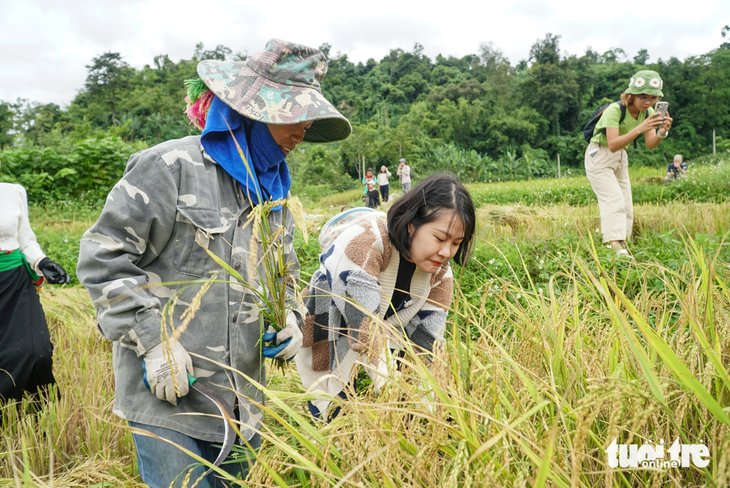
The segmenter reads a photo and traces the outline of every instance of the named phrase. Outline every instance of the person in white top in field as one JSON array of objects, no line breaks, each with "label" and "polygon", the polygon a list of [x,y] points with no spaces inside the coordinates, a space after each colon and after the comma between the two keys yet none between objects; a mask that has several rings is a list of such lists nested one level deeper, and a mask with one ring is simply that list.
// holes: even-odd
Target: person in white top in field
[{"label": "person in white top in field", "polygon": [[45,280],[53,284],[64,284],[70,281],[69,275],[62,267],[44,255],[29,224],[26,190],[20,185],[0,182],[0,282],[0,403],[22,399],[26,392],[36,397],[55,382],[52,370],[52,359],[53,347],[45,317],[36,288],[41,286]]},{"label": "person in white top in field", "polygon": [[385,165],[382,165],[379,172],[377,177],[377,181],[380,191],[383,203],[387,203],[389,198],[389,179],[392,175],[391,174]]}]

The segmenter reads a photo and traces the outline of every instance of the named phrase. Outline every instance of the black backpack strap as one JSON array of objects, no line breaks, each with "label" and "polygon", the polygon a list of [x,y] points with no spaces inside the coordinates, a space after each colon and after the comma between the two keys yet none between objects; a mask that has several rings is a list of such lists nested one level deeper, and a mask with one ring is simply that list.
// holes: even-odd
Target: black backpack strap
[{"label": "black backpack strap", "polygon": [[[626,108],[623,104],[623,101],[619,101],[617,102],[620,108],[620,116],[619,125],[622,123],[625,118],[626,114]],[[599,129],[602,134],[606,134],[606,128]],[[601,112],[601,116],[605,110],[610,106],[610,104]],[[599,142],[599,148],[601,145],[599,140]]]},{"label": "black backpack strap", "polygon": [[619,123],[619,125],[623,122],[626,116],[626,107],[623,103],[623,101],[618,101],[620,102],[617,102],[620,108],[620,114],[621,112]]}]

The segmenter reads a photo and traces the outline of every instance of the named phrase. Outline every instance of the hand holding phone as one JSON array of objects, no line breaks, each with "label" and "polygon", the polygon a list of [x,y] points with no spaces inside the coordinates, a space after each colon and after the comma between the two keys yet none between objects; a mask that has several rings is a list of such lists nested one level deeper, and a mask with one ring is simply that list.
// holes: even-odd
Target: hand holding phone
[{"label": "hand holding phone", "polygon": [[664,101],[660,101],[655,104],[655,112],[661,114],[662,118],[665,118],[667,114],[668,108],[668,102]]}]

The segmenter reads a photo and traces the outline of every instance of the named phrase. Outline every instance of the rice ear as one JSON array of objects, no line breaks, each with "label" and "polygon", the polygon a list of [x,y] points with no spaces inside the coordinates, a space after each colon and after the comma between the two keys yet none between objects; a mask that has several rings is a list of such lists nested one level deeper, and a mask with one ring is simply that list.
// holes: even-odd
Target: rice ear
[{"label": "rice ear", "polygon": [[290,211],[294,219],[297,228],[302,232],[302,236],[306,244],[308,245],[308,233],[305,216],[304,210],[301,201],[296,197],[291,197],[286,199],[285,205]]}]

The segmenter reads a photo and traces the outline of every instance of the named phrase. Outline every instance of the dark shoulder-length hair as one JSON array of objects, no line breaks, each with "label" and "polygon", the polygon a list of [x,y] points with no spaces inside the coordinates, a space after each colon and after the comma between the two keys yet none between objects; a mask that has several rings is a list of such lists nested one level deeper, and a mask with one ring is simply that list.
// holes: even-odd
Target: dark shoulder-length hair
[{"label": "dark shoulder-length hair", "polygon": [[411,258],[411,234],[409,230],[409,224],[414,224],[414,235],[422,225],[437,220],[445,212],[453,212],[454,218],[458,218],[462,221],[465,233],[454,259],[460,265],[464,265],[467,261],[471,241],[475,232],[476,223],[475,208],[472,200],[467,190],[454,174],[447,172],[434,174],[421,181],[395,203],[388,212],[387,219],[388,237],[400,254],[409,259]]}]

